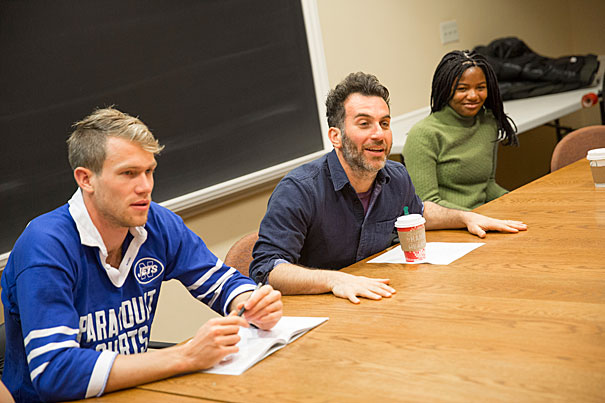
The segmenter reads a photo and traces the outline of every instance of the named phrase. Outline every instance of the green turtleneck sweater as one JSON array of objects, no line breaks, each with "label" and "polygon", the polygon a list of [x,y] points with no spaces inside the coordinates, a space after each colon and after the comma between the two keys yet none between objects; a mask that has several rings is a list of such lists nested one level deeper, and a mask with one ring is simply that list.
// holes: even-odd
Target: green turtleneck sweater
[{"label": "green turtleneck sweater", "polygon": [[462,117],[448,105],[441,110],[430,115],[412,127],[407,137],[403,151],[404,162],[413,182],[416,192],[422,200],[428,200],[445,207],[466,210],[471,210],[508,192],[495,182],[495,177],[497,150],[497,123],[491,112],[484,108],[474,117]]}]

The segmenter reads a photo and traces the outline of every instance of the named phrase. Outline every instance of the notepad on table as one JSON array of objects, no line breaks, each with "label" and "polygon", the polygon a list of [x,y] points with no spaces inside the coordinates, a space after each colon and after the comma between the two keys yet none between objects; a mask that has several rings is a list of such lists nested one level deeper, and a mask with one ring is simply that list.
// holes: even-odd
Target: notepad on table
[{"label": "notepad on table", "polygon": [[280,320],[271,330],[266,331],[252,327],[246,328],[240,328],[239,333],[241,340],[237,345],[240,350],[236,353],[228,356],[213,367],[202,372],[215,374],[230,375],[240,375],[248,369],[274,352],[283,348],[322,323],[330,319],[326,317],[294,317],[284,316]]},{"label": "notepad on table", "polygon": [[406,261],[404,254],[400,246],[397,246],[373,259],[368,261],[368,263],[397,263],[410,264],[427,263],[439,265],[447,265],[458,259],[484,244],[485,243],[462,243],[440,242],[428,242],[426,245],[426,259],[420,262],[412,263]]}]

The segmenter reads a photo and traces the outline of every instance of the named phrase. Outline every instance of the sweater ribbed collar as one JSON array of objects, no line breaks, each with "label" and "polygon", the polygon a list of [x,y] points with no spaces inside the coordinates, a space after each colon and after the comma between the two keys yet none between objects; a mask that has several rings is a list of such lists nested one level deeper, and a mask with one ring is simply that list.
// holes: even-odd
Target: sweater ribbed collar
[{"label": "sweater ribbed collar", "polygon": [[475,116],[469,117],[462,116],[455,111],[451,106],[447,105],[439,111],[433,113],[438,119],[446,124],[451,125],[457,125],[465,127],[471,127],[477,123],[481,118],[485,112],[485,107],[482,107],[481,109]]}]

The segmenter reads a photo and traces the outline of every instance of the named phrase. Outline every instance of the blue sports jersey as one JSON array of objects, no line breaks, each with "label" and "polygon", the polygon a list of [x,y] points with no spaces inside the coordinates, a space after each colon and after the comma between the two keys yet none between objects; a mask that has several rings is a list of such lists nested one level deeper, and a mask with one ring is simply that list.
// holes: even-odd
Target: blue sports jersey
[{"label": "blue sports jersey", "polygon": [[[162,281],[176,278],[186,286],[192,295],[219,313],[226,314],[230,303],[238,294],[254,289],[254,283],[213,255],[200,238],[187,228],[180,217],[155,203],[151,204],[145,227],[131,228],[123,245],[123,258],[119,270],[105,264],[106,251],[88,215],[74,218],[74,206],[84,209],[79,190],[68,204],[33,220],[16,242],[2,276],[2,301],[4,305],[7,342],[3,380],[17,401],[68,400],[102,395],[115,355],[146,352]],[[95,237],[100,244],[93,247]]]}]

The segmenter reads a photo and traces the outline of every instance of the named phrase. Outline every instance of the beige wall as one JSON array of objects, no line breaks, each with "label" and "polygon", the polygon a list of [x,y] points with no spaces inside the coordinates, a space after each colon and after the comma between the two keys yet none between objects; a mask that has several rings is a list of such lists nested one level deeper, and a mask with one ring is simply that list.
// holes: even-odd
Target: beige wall
[{"label": "beige wall", "polygon": [[[334,85],[350,72],[359,70],[374,73],[391,91],[393,117],[428,105],[433,71],[443,54],[453,49],[471,49],[475,46],[488,44],[491,40],[506,36],[516,36],[522,39],[536,52],[552,58],[574,53],[588,53],[605,54],[605,0],[465,0],[373,0],[317,0],[318,4],[330,85]],[[186,223],[205,240],[212,251],[223,259],[230,245],[242,236],[257,229],[264,212],[270,189],[254,195],[186,219]],[[152,333],[154,340],[181,340],[190,336],[209,315],[200,309],[199,304],[186,294],[180,285],[167,283],[160,297],[160,305]],[[439,22],[457,20],[460,42],[445,45],[440,44]],[[593,107],[586,116],[579,114],[565,120],[586,124],[599,122],[598,112]],[[532,136],[530,131],[521,136]]]},{"label": "beige wall", "polygon": [[[570,27],[569,31],[571,35],[572,47],[573,52],[578,54],[593,53],[599,55],[605,55],[605,1],[597,0],[578,0],[569,2]],[[600,114],[597,107],[593,107],[579,112],[563,119],[562,122],[573,127],[579,127],[600,123]]]},{"label": "beige wall", "polygon": [[601,0],[571,0],[569,4],[570,25],[568,30],[571,34],[572,48],[574,52],[583,53],[590,53],[605,54],[605,2]]},{"label": "beige wall", "polygon": [[[471,49],[479,45],[486,45],[495,39],[507,36],[517,36],[536,52],[549,57],[556,57],[577,52],[605,54],[605,43],[601,40],[605,34],[605,2],[601,0],[570,1],[566,0],[490,0],[486,1],[470,0],[433,0],[429,1],[411,0],[378,0],[370,2],[363,0],[319,0],[318,3],[330,84],[332,87],[351,71],[364,71],[374,73],[391,90],[392,114],[395,116],[429,105],[430,85],[434,69],[443,55],[449,51],[457,49]],[[457,20],[460,41],[445,45],[440,44],[439,23],[450,20]]]}]

